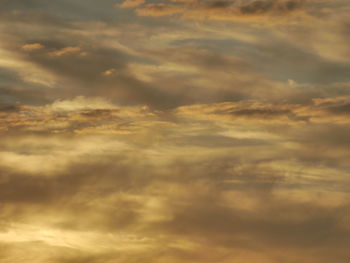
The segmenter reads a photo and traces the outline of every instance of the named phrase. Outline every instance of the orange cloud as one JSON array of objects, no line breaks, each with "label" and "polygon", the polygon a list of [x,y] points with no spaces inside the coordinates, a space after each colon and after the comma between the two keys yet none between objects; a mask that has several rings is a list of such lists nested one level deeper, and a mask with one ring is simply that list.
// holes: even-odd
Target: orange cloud
[{"label": "orange cloud", "polygon": [[55,56],[57,57],[65,55],[70,54],[76,53],[81,51],[81,48],[79,47],[66,47],[49,53],[51,56]]},{"label": "orange cloud", "polygon": [[26,44],[21,47],[23,50],[28,51],[34,51],[39,50],[45,47],[43,46],[45,45],[43,45],[39,43],[34,43],[30,44]]},{"label": "orange cloud", "polygon": [[118,5],[117,6],[121,8],[132,8],[140,6],[145,3],[145,0],[125,0],[125,1]]}]

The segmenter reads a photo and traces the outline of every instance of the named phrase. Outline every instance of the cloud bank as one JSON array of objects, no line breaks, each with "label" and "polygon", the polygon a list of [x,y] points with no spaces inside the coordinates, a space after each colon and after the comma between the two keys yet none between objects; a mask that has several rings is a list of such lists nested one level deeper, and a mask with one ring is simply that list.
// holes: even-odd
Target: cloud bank
[{"label": "cloud bank", "polygon": [[56,263],[179,263],[244,263],[248,262],[267,263],[346,263],[349,258],[350,231],[349,186],[350,78],[348,1],[304,0],[205,1],[189,0],[161,1],[125,0],[82,1],[0,0],[0,262]]}]

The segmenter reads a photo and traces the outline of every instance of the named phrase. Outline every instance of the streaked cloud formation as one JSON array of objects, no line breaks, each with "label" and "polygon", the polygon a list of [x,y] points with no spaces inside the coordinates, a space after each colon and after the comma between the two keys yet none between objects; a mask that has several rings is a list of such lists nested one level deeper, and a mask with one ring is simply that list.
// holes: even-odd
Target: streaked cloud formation
[{"label": "streaked cloud formation", "polygon": [[304,0],[264,0],[242,1],[221,0],[209,1],[192,0],[188,1],[170,1],[166,3],[145,3],[145,1],[133,1],[127,0],[118,6],[124,8],[136,8],[136,14],[143,16],[163,16],[179,14],[194,18],[202,18],[220,20],[227,20],[254,19],[265,16],[275,16],[289,15],[298,11],[302,11]]},{"label": "streaked cloud formation", "polygon": [[350,90],[349,2],[344,0],[284,0],[210,1],[188,0],[161,1],[125,0],[82,1],[0,0],[0,234],[0,262],[57,263],[83,262],[90,263],[151,263],[206,262],[309,263],[348,263],[350,242],[349,175]]}]

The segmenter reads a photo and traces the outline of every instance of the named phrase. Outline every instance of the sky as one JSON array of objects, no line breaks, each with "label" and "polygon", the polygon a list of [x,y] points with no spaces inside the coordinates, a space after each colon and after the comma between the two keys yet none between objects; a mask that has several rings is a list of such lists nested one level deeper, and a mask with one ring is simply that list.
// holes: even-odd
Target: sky
[{"label": "sky", "polygon": [[348,263],[350,256],[350,33],[349,0],[26,0],[0,0],[0,263],[218,263]]}]

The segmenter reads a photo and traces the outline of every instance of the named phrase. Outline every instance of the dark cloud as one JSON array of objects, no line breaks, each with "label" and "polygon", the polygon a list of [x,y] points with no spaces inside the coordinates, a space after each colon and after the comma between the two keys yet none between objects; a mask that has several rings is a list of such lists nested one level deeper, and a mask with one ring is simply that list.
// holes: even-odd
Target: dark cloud
[{"label": "dark cloud", "polygon": [[17,106],[13,105],[8,105],[10,106],[4,106],[0,108],[0,112],[14,112],[18,111],[19,108]]},{"label": "dark cloud", "polygon": [[293,11],[302,7],[302,1],[298,0],[289,1],[267,0],[257,0],[259,1],[254,1],[245,5],[242,5],[240,8],[241,13],[245,15],[249,15],[262,14],[270,12],[276,12],[279,14],[281,14]]},{"label": "dark cloud", "polygon": [[136,14],[143,16],[155,16],[153,17],[165,16],[181,14],[185,17],[194,18],[200,18],[205,17],[206,19],[221,20],[238,20],[243,17],[254,20],[254,18],[261,17],[288,15],[298,10],[303,10],[303,0],[267,0],[245,1],[234,1],[227,0],[223,1],[175,1],[172,3],[139,3],[131,6],[126,3],[119,6],[122,8],[136,8]]},{"label": "dark cloud", "polygon": [[[208,241],[214,244],[222,243],[223,246],[234,247],[241,245],[247,248],[254,245],[270,243],[274,246],[280,247],[305,248],[303,249],[324,246],[336,247],[334,243],[337,236],[340,238],[339,243],[344,244],[350,241],[348,231],[339,227],[338,222],[340,217],[344,214],[343,209],[347,209],[347,206],[334,209],[329,209],[306,204],[297,204],[289,203],[285,206],[286,203],[281,204],[276,200],[272,200],[272,205],[268,205],[253,212],[248,212],[232,209],[212,203],[206,204],[207,200],[203,200],[203,203],[196,203],[186,207],[180,208],[173,220],[166,225],[176,235],[184,235],[191,234],[202,237],[212,237]],[[292,214],[294,218],[304,218],[302,219],[287,219],[287,214]]]},{"label": "dark cloud", "polygon": [[181,145],[193,145],[201,147],[241,147],[248,146],[246,147],[262,144],[266,144],[267,142],[261,140],[247,139],[239,139],[223,136],[217,136],[209,135],[202,134],[204,135],[196,136],[192,136],[176,138],[173,139],[176,144]]},{"label": "dark cloud", "polygon": [[[282,115],[287,115],[292,112],[291,111],[287,109],[271,109],[265,108],[267,109],[262,108],[264,109],[241,109],[225,112],[225,114],[230,114],[240,116],[258,116],[263,118],[266,117]],[[214,113],[222,114],[222,112],[218,111]]]},{"label": "dark cloud", "polygon": [[350,105],[349,103],[345,103],[347,104],[332,106],[327,109],[332,113],[337,114],[346,114],[346,115],[350,113]]},{"label": "dark cloud", "polygon": [[223,1],[217,0],[219,1],[212,1],[208,3],[208,7],[211,8],[224,8],[229,7],[232,3],[227,1]]}]

